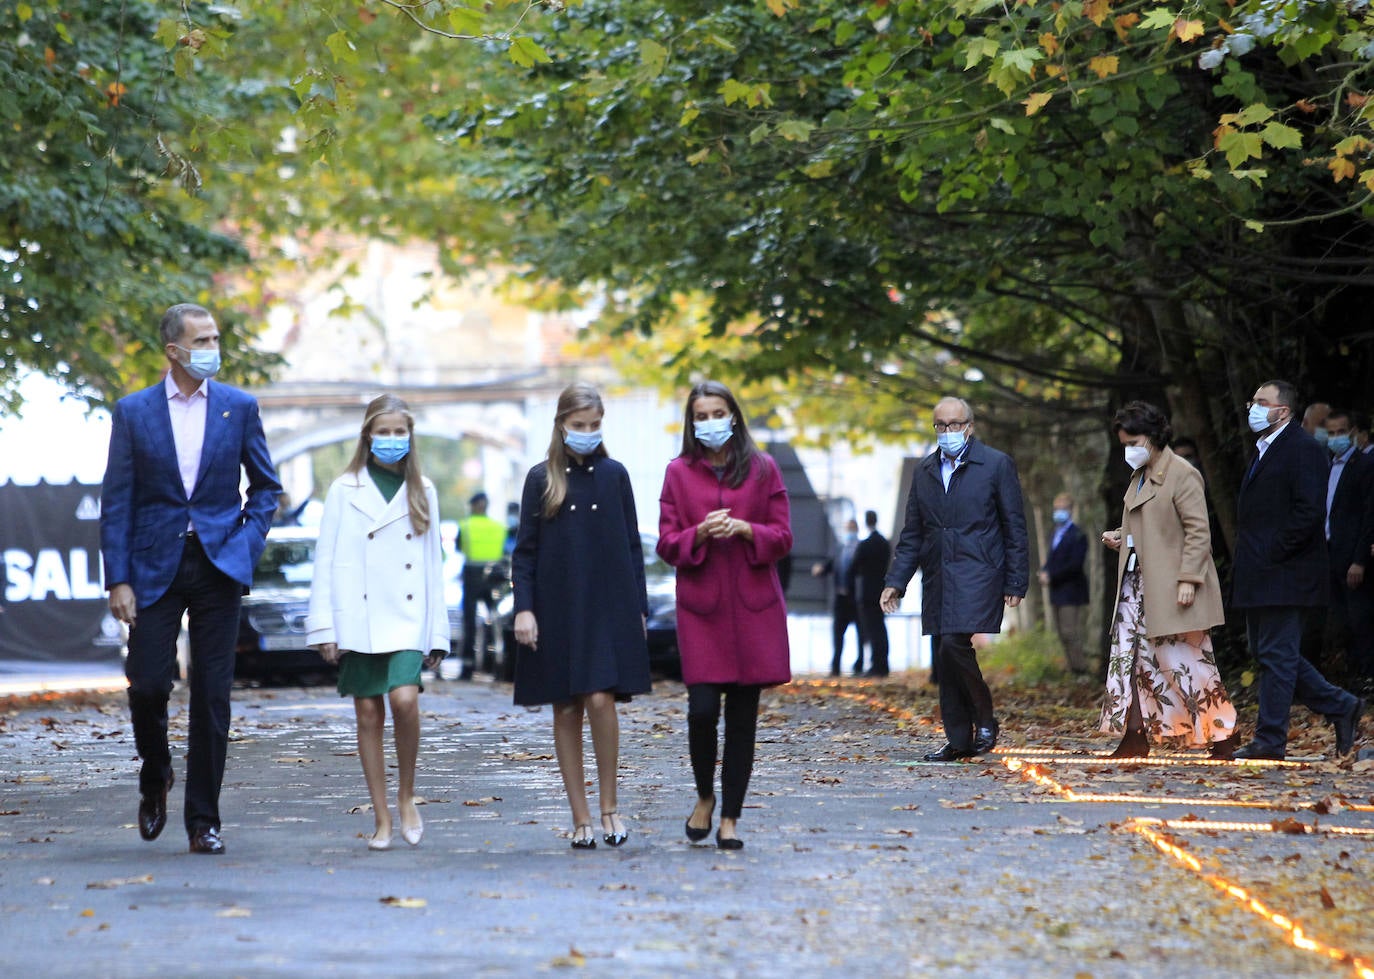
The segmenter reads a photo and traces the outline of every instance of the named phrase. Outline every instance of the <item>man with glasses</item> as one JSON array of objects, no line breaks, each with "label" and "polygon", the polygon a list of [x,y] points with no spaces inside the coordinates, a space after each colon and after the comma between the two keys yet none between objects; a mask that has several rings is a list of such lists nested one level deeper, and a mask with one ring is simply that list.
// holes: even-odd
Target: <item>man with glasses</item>
[{"label": "man with glasses", "polygon": [[990,693],[979,668],[972,642],[974,633],[999,633],[1004,607],[1015,608],[1026,593],[1029,578],[1028,541],[1019,481],[1011,458],[974,439],[974,412],[964,400],[946,396],[936,404],[933,415],[938,451],[927,456],[916,469],[909,492],[903,526],[880,600],[883,611],[894,613],[914,572],[921,570],[923,632],[932,635],[942,717],[947,741],[941,750],[923,756],[929,761],[948,762],[990,751],[997,744],[998,728]]},{"label": "man with glasses", "polygon": [[1253,740],[1234,754],[1237,759],[1281,759],[1285,758],[1291,707],[1295,700],[1333,722],[1338,755],[1352,750],[1365,701],[1329,683],[1300,652],[1305,611],[1328,604],[1328,559],[1324,528],[1328,471],[1327,452],[1298,425],[1293,424],[1298,401],[1295,387],[1284,380],[1261,383],[1247,407],[1249,428],[1258,435],[1257,452],[1242,481],[1238,500],[1231,608],[1245,611],[1249,648],[1260,665],[1259,714]]}]

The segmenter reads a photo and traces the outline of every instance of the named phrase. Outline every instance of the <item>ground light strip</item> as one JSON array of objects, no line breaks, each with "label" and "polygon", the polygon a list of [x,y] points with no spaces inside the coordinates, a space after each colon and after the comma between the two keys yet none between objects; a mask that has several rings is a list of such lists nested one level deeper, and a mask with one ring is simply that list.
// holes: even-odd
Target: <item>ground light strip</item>
[{"label": "ground light strip", "polygon": [[[1134,819],[1124,828],[1141,836],[1162,852],[1220,892],[1229,897],[1280,931],[1284,938],[1297,949],[1325,956],[1335,961],[1349,964],[1360,979],[1374,979],[1374,963],[1308,936],[1297,922],[1271,909],[1239,885],[1220,876],[1205,871],[1197,857],[1178,846],[1157,830],[1157,826],[1178,824],[1179,828],[1199,825],[1180,821],[1165,824],[1158,820]],[[1237,824],[1247,826],[1261,824]]]},{"label": "ground light strip", "polygon": [[[1300,926],[1290,918],[1272,910],[1239,885],[1220,876],[1206,872],[1197,858],[1175,844],[1155,828],[1260,832],[1283,832],[1270,823],[1246,823],[1193,820],[1163,820],[1135,816],[1123,828],[1140,836],[1227,897],[1231,898],[1278,930],[1289,943],[1299,950],[1322,955],[1334,961],[1349,964],[1360,979],[1374,979],[1374,962],[1307,936]],[[1230,806],[1245,806],[1282,811],[1285,807],[1270,804],[1225,800],[1181,799],[1177,798],[1078,794],[1023,758],[1004,755],[1000,760],[1011,771],[1058,794],[1067,801]],[[885,703],[878,698],[844,691],[835,684],[804,682],[796,685],[829,690],[841,698],[856,701],[904,720],[915,718],[914,713]],[[1374,836],[1374,829],[1304,826],[1301,832],[1365,837]],[[1256,762],[1217,762],[1235,767]],[[1368,810],[1369,806],[1349,805],[1349,809]],[[1269,762],[1270,765],[1295,765],[1291,762]]]},{"label": "ground light strip", "polygon": [[1277,811],[1295,811],[1300,806],[1259,800],[1239,800],[1190,797],[1146,796],[1131,794],[1104,794],[1080,793],[1063,784],[1035,765],[1026,763],[1020,758],[1006,757],[1001,760],[1008,770],[1055,793],[1066,801],[1084,803],[1136,803],[1156,805],[1189,805],[1262,809]]}]

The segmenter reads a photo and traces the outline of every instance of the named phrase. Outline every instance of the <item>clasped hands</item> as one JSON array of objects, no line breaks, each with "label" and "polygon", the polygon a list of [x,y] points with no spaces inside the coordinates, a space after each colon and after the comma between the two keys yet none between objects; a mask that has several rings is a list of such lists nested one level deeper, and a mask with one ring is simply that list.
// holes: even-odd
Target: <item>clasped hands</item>
[{"label": "clasped hands", "polygon": [[739,536],[752,540],[752,527],[748,522],[730,517],[730,508],[723,508],[709,512],[696,529],[696,537],[698,541],[708,538],[723,539]]}]

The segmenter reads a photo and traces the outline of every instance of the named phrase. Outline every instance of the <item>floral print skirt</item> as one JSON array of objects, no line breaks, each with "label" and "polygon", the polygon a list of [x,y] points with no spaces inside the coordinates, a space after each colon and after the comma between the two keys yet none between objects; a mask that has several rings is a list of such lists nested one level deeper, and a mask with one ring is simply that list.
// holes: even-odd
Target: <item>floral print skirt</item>
[{"label": "floral print skirt", "polygon": [[1209,633],[1205,630],[1150,639],[1146,635],[1140,570],[1126,572],[1112,628],[1106,691],[1100,724],[1101,732],[1124,733],[1134,685],[1147,738],[1153,743],[1177,749],[1204,747],[1232,736],[1237,718],[1215,663]]}]

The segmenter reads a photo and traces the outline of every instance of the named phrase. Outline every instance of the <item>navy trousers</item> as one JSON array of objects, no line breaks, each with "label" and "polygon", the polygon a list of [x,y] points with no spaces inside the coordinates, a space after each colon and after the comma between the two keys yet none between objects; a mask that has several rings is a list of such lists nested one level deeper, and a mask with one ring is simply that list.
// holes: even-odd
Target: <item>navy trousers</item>
[{"label": "navy trousers", "polygon": [[1247,637],[1251,651],[1261,668],[1259,687],[1259,713],[1253,743],[1267,751],[1282,755],[1286,752],[1291,708],[1295,701],[1316,713],[1332,718],[1345,713],[1353,704],[1353,695],[1330,683],[1301,653],[1305,609],[1297,606],[1277,606],[1246,609]]}]

